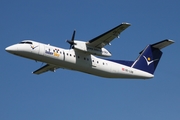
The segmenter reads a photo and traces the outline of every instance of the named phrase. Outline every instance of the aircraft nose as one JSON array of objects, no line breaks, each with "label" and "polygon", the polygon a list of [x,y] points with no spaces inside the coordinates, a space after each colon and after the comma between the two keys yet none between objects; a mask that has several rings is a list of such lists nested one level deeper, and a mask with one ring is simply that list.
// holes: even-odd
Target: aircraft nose
[{"label": "aircraft nose", "polygon": [[5,50],[10,53],[18,52],[17,51],[17,46],[15,45],[11,45],[13,46],[6,47]]}]

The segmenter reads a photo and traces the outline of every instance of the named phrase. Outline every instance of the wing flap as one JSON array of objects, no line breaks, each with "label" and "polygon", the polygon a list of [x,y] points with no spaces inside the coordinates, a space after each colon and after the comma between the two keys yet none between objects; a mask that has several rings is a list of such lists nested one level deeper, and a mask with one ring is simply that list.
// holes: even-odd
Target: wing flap
[{"label": "wing flap", "polygon": [[38,75],[48,71],[53,71],[53,73],[56,69],[60,68],[54,65],[46,64],[46,65],[34,71],[33,74],[38,74]]},{"label": "wing flap", "polygon": [[123,23],[110,30],[98,36],[87,42],[87,46],[88,45],[95,47],[101,48],[110,43],[113,39],[118,37],[120,33],[128,27],[131,25],[128,23]]}]

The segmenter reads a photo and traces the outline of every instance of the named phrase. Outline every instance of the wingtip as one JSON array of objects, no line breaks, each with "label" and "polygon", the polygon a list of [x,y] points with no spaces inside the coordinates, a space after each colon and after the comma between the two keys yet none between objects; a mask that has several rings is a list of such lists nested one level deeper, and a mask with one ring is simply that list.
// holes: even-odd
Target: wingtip
[{"label": "wingtip", "polygon": [[176,43],[175,42],[175,41],[170,39],[166,39],[160,42],[166,41],[170,44]]},{"label": "wingtip", "polygon": [[127,22],[124,22],[121,24],[128,25],[130,26],[131,24]]},{"label": "wingtip", "polygon": [[166,39],[170,42],[173,43],[175,43],[175,41],[170,39]]}]

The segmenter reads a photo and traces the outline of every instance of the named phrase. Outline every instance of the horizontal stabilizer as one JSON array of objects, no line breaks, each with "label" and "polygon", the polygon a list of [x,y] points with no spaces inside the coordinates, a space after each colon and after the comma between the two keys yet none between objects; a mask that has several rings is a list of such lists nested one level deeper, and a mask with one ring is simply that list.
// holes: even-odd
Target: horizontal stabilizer
[{"label": "horizontal stabilizer", "polygon": [[167,39],[162,41],[161,41],[151,45],[152,47],[156,48],[161,49],[175,42],[172,40]]},{"label": "horizontal stabilizer", "polygon": [[[152,44],[151,43],[151,47],[156,48],[160,50],[165,47],[172,44],[173,43],[175,42],[173,40],[165,39],[167,40],[163,40],[159,42]],[[143,50],[138,54],[140,54],[145,50]]]}]

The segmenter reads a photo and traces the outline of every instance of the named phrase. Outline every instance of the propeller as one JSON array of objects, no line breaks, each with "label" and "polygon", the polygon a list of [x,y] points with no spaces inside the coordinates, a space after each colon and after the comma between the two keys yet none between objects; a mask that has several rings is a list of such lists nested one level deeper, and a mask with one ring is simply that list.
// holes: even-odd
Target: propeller
[{"label": "propeller", "polygon": [[77,44],[73,42],[75,41],[74,40],[76,31],[74,29],[73,33],[72,38],[71,40],[67,40],[67,41],[70,45],[70,49],[74,47],[72,46]]}]

